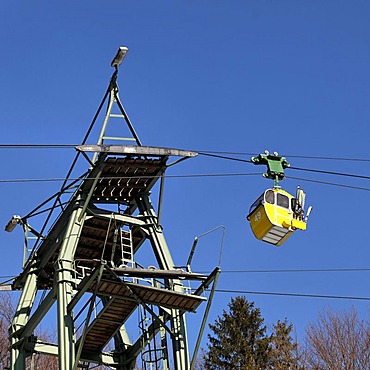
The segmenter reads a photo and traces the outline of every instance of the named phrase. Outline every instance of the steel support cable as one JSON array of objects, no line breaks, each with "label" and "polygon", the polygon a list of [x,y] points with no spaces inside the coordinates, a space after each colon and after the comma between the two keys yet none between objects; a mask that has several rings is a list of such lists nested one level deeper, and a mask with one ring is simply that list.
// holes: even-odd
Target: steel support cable
[{"label": "steel support cable", "polygon": [[341,184],[323,181],[310,179],[298,178],[300,177],[287,176],[287,178],[303,181],[308,182],[316,183],[326,185],[341,187],[346,188],[353,189],[357,190],[370,191],[370,188],[366,187],[362,187],[358,186]]},{"label": "steel support cable", "polygon": [[222,273],[277,273],[307,273],[340,272],[370,272],[370,268],[330,268],[326,269],[285,269],[263,270],[222,270]]},{"label": "steel support cable", "polygon": [[[288,169],[295,170],[311,172],[316,173],[333,175],[364,179],[370,180],[370,176],[361,175],[338,172],[314,169],[303,168],[290,166]],[[220,155],[212,154],[203,152],[199,152],[199,155],[201,155],[218,158],[223,159],[236,161],[248,163],[254,163],[250,160],[249,160],[238,158],[231,157]]]},{"label": "steel support cable", "polygon": [[[244,176],[261,175],[261,173],[221,173],[217,174],[196,174],[174,175],[170,175],[164,176],[167,178],[186,178],[209,177],[223,177]],[[0,183],[20,183],[43,182],[49,182],[64,181],[66,178],[45,178],[43,179],[40,178],[36,179],[0,179]],[[163,176],[159,175],[157,176],[145,175],[132,175],[134,176],[104,177],[99,177],[98,179],[104,179],[108,180],[121,179],[141,179],[139,178],[152,179],[157,178],[159,179]],[[74,181],[78,181],[82,179],[82,177],[77,178],[70,178],[67,180]],[[49,201],[56,196],[59,192],[50,197]],[[93,180],[97,179],[93,177],[89,177],[89,180]],[[70,186],[64,188],[64,190],[68,189]],[[83,176],[87,174],[86,172]]]},{"label": "steel support cable", "polygon": [[[335,157],[321,156],[306,156],[300,155],[284,154],[281,156],[288,157],[306,159],[325,160],[346,161],[370,162],[370,159],[354,158]],[[209,155],[220,154],[225,155],[223,154],[236,155],[254,156],[257,154],[255,153],[242,152],[224,151],[211,151],[197,150],[193,150],[200,154],[205,155]]]},{"label": "steel support cable", "polygon": [[[53,208],[51,207],[50,206],[49,208],[42,210],[38,212],[34,212],[30,215],[26,217],[23,218],[28,219],[30,219],[28,218],[34,217],[49,211]],[[68,201],[61,203],[60,203],[59,207],[62,208],[63,211],[64,209],[63,207],[69,204],[69,199]]]},{"label": "steel support cable", "polygon": [[[59,144],[53,143],[55,144],[0,144],[0,149],[70,149],[82,144]],[[364,158],[350,158],[340,157],[318,156],[314,156],[287,154],[282,154],[282,156],[287,157],[304,159],[325,160],[341,161],[366,162],[370,162],[370,159]],[[214,156],[219,154],[222,159],[224,154],[232,155],[255,156],[256,153],[243,152],[227,151],[198,150],[191,150],[203,155]],[[223,159],[228,159],[227,157]]]},{"label": "steel support cable", "polygon": [[[81,144],[0,144],[0,149],[72,149]],[[191,150],[200,154],[200,155],[216,157],[216,158],[227,159],[246,162],[251,162],[248,160],[239,159],[237,158],[224,156],[224,154],[240,155],[251,156],[255,156],[255,153],[242,152],[224,151],[213,151],[195,150]],[[349,158],[339,157],[317,156],[310,156],[287,154],[283,154],[284,157],[297,158],[303,159],[326,160],[340,161],[359,162],[370,162],[370,159],[364,158]]]},{"label": "steel support cable", "polygon": [[81,144],[0,144],[0,149],[69,149],[74,148]]},{"label": "steel support cable", "polygon": [[[183,178],[218,177],[251,176],[258,175],[262,175],[259,173],[227,173],[223,174],[199,174],[177,175],[167,175],[166,178]],[[317,180],[303,178],[291,176],[287,176],[287,178],[308,182],[316,183],[320,184],[340,187],[358,190],[366,191],[370,191],[370,188],[351,185],[342,184]],[[64,181],[66,178],[46,178],[44,179],[0,179],[0,184],[5,183],[21,183],[44,182],[49,182]],[[128,176],[126,177],[104,177],[104,179],[110,179],[140,178],[145,177],[143,176]],[[73,181],[73,184],[82,179],[81,178],[71,178],[68,180]],[[49,201],[59,194],[59,192],[50,197],[44,204]],[[24,218],[30,217],[32,213],[41,207],[39,206]],[[162,176],[145,176],[146,178],[159,178]],[[71,187],[73,186],[68,186],[64,188],[64,191]],[[96,178],[90,178],[93,180]]]},{"label": "steel support cable", "polygon": [[217,158],[222,159],[230,160],[235,161],[247,163],[252,163],[252,161],[250,160],[238,158],[221,155],[213,154],[209,152],[198,152],[199,156],[200,155]]},{"label": "steel support cable", "polygon": [[290,297],[294,297],[313,298],[336,299],[359,300],[366,301],[370,301],[370,297],[347,296],[337,295],[330,295],[308,294],[294,293],[272,292],[266,292],[254,291],[238,290],[216,289],[217,294],[218,293],[232,293],[241,294],[264,295],[277,296]]},{"label": "steel support cable", "polygon": [[333,157],[321,156],[311,156],[291,155],[287,155],[289,154],[283,156],[287,157],[305,159],[325,160],[342,161],[365,162],[370,162],[370,159],[354,158]]},{"label": "steel support cable", "polygon": [[[223,174],[221,173],[219,174],[198,174],[176,175],[167,175],[166,178],[183,178],[218,177],[228,177],[247,176],[262,175],[259,173],[227,173]],[[303,178],[291,176],[287,176],[287,178],[308,182],[316,183],[320,184],[340,187],[358,190],[370,191],[370,188],[336,183],[317,180]],[[0,184],[5,183],[21,183],[44,182],[49,182],[64,181],[66,178],[47,178],[43,179],[6,179],[0,180]],[[117,179],[140,178],[145,177],[143,176],[128,176],[126,177],[104,177],[104,179],[110,179],[108,180]],[[73,184],[81,179],[81,177],[76,179],[70,178],[69,180],[74,182]],[[146,178],[159,178],[162,176],[145,176]],[[49,201],[59,194],[59,192],[46,200]],[[63,189],[66,190],[72,186],[68,186]],[[41,208],[38,205],[37,209]],[[93,180],[96,178],[90,178]],[[48,202],[44,202],[44,204]],[[31,211],[34,212],[35,210]]]},{"label": "steel support cable", "polygon": [[[239,155],[254,155],[249,153],[223,152],[206,152],[198,151],[199,156],[200,155],[217,158],[222,159],[242,162],[247,163],[253,163],[251,160],[238,158],[217,154],[214,153],[221,153]],[[296,167],[291,166],[287,168],[297,170],[314,172],[328,174],[333,175],[354,177],[370,179],[370,176],[366,176],[360,175],[329,171]],[[360,159],[356,158],[352,159],[328,157],[318,157],[286,155],[286,157],[290,157],[312,159],[317,159],[338,160],[357,161],[370,162],[370,159]]]},{"label": "steel support cable", "polygon": [[294,167],[290,166],[289,169],[316,173],[333,175],[338,176],[342,176],[370,180],[370,176],[361,175],[345,173],[341,172],[328,171],[324,170],[312,169],[306,168]]},{"label": "steel support cable", "polygon": [[[82,180],[83,176],[84,178],[88,172],[85,172],[83,175],[78,178],[74,179],[70,179],[72,182],[67,186],[66,186],[59,191],[48,198],[31,211],[25,216],[22,218],[25,219],[29,218],[32,216],[34,216],[36,211],[38,210],[54,198],[58,196],[61,191],[64,192],[67,190],[71,189],[78,181]],[[54,204],[54,206],[47,209],[46,211],[48,210],[52,210],[55,206]],[[59,181],[63,181],[66,179],[64,178]],[[25,182],[32,182],[30,181],[22,181]],[[42,214],[45,210],[41,212]],[[0,179],[0,183],[2,182]],[[16,182],[18,182],[17,179]]]},{"label": "steel support cable", "polygon": [[[78,144],[34,144],[0,144],[0,148],[57,148],[74,148]],[[325,174],[357,178],[365,179],[370,180],[370,176],[361,175],[339,172],[323,170],[297,167],[290,166],[289,169]],[[199,155],[207,156],[222,159],[235,161],[247,163],[254,163],[250,160],[226,156],[224,155],[212,154],[215,153],[224,153],[246,155],[252,155],[249,153],[225,152],[206,152],[198,151]],[[359,161],[370,162],[370,159],[348,158],[323,157],[305,156],[298,156],[290,155],[290,157],[313,159],[339,160],[354,161]],[[98,111],[83,141],[80,145],[84,145],[90,133],[97,116],[99,114]],[[76,156],[77,158],[79,155],[79,151]],[[74,165],[73,163],[72,169]]]},{"label": "steel support cable", "polygon": [[[235,274],[244,273],[270,274],[277,273],[323,273],[358,272],[370,272],[370,268],[329,268],[327,269],[285,269],[263,270],[222,270],[222,274],[229,274],[237,273]],[[0,285],[5,284],[10,281],[14,280],[18,276],[9,275],[5,276],[0,276],[0,279],[9,279],[1,282],[0,281]],[[200,273],[209,274],[209,272],[203,271],[198,272]]]},{"label": "steel support cable", "polygon": [[[218,177],[226,177],[249,176],[262,175],[259,173],[227,173],[223,174],[221,173],[219,174],[198,174],[176,175],[167,175],[166,178],[183,178]],[[287,178],[308,182],[316,183],[320,184],[340,187],[358,190],[370,191],[370,188],[336,183],[317,180],[303,178],[291,176],[287,176]],[[47,178],[43,179],[0,179],[0,183],[21,183],[44,182],[49,182],[64,181],[66,178]],[[104,177],[104,179],[112,180],[113,179],[143,178],[144,176],[128,176],[126,177]],[[162,176],[145,176],[145,178],[159,178]],[[53,198],[59,194],[58,192],[48,199],[49,202]],[[75,181],[74,183],[82,179],[81,178],[71,179],[68,180]],[[69,186],[63,189],[65,190],[71,186]],[[93,180],[96,178],[90,178]],[[37,207],[38,210],[41,207]]]},{"label": "steel support cable", "polygon": [[0,282],[0,286],[4,285],[8,285],[6,284],[8,283],[15,280],[18,276],[11,276],[13,277],[8,276],[10,277],[6,280]]},{"label": "steel support cable", "polygon": [[[58,192],[50,211],[48,214],[40,232],[40,236],[43,234],[57,204],[59,200],[65,186],[76,164],[80,154],[78,151],[67,174],[65,178],[61,187],[60,191]],[[111,89],[112,81],[115,76],[116,71],[112,77],[109,85],[100,104],[86,133],[81,145],[85,144],[90,134],[97,119],[104,104]],[[41,237],[38,237],[33,247],[29,256],[28,261],[31,261],[39,243]],[[25,266],[26,269],[28,267],[28,263]]]}]

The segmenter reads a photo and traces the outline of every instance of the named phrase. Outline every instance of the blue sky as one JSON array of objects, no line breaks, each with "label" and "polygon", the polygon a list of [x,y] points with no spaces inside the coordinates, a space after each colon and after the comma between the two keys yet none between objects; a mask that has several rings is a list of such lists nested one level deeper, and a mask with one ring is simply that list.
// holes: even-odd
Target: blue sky
[{"label": "blue sky", "polygon": [[[368,176],[370,171],[369,135],[370,61],[369,3],[365,1],[174,1],[106,2],[93,0],[88,2],[65,1],[61,3],[15,1],[1,3],[0,112],[3,144],[78,144],[82,140],[107,86],[112,71],[110,61],[121,44],[130,50],[119,72],[120,96],[143,144],[203,151],[233,152],[259,154],[266,149],[284,154],[292,166]],[[177,264],[185,263],[194,237],[222,224],[226,231],[221,267],[224,271],[247,270],[369,268],[368,213],[370,191],[320,184],[306,179],[370,188],[368,180],[291,170],[282,186],[292,193],[299,184],[307,191],[308,202],[314,209],[306,232],[296,233],[279,249],[255,240],[245,218],[250,205],[271,183],[260,175],[175,178],[167,179],[162,222],[167,240]],[[368,282],[369,272],[260,273],[222,273],[219,289],[233,290],[369,297]],[[339,310],[356,307],[362,315],[368,315],[370,305],[368,301],[248,295],[259,306],[268,325],[286,317],[295,325],[298,338],[304,338],[304,328],[324,307]],[[64,177],[74,156],[74,150],[1,149],[2,179],[39,179]],[[0,224],[5,225],[13,213],[23,215],[59,189],[60,182],[1,183]],[[264,169],[245,163],[199,156],[174,167],[168,175],[251,173],[262,173]],[[2,253],[0,264],[1,275],[15,275],[20,272],[22,260],[22,231],[0,234]],[[209,271],[217,264],[221,238],[221,231],[200,239],[193,268]],[[211,322],[220,314],[234,293],[217,293],[211,312]],[[361,158],[369,161],[348,161],[307,159],[300,156]],[[96,143],[95,132],[89,143]],[[237,156],[249,160],[250,154]]]}]

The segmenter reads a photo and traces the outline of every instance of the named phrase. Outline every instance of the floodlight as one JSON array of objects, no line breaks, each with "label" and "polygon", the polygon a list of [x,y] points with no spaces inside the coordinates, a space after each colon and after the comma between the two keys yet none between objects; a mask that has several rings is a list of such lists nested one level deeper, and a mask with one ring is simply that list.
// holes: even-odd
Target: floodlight
[{"label": "floodlight", "polygon": [[114,67],[118,68],[120,66],[124,59],[128,51],[128,48],[126,47],[120,47],[117,52],[116,56],[114,58],[111,63],[111,66]]},{"label": "floodlight", "polygon": [[21,224],[22,222],[22,221],[21,217],[17,215],[13,215],[10,221],[9,221],[5,227],[5,231],[10,232],[12,232],[16,226],[17,224]]}]

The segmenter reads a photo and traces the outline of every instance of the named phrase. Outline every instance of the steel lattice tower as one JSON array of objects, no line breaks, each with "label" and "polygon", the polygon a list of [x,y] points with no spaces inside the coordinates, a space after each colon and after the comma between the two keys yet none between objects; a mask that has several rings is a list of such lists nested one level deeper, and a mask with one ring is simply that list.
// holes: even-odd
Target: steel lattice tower
[{"label": "steel lattice tower", "polygon": [[[195,273],[190,270],[190,256],[186,268],[176,268],[159,219],[165,172],[170,158],[177,157],[171,165],[198,154],[194,152],[158,147],[147,147],[142,145],[120,101],[117,83],[118,67],[128,49],[120,47],[121,61],[112,65],[115,70],[103,100],[81,145],[76,147],[77,155],[60,190],[25,216],[14,216],[5,229],[10,232],[16,224],[22,225],[25,235],[25,252],[31,250],[24,262],[23,270],[13,283],[12,289],[20,290],[21,294],[10,330],[11,352],[11,370],[25,370],[26,359],[36,353],[58,356],[59,370],[87,368],[92,364],[100,364],[123,370],[133,369],[137,360],[142,358],[143,368],[192,370],[220,269],[216,268],[209,276]],[[185,318],[186,312],[194,312],[205,299],[201,293],[212,287],[192,359],[189,354]],[[57,343],[46,343],[35,336],[35,328],[56,306]],[[106,132],[109,118],[119,118],[125,122],[131,136],[127,138],[107,137]],[[107,109],[97,145],[86,145],[87,139],[106,101]],[[125,324],[139,309],[142,314],[140,332],[134,340]],[[138,263],[136,255],[143,248],[149,248],[154,260],[151,267],[145,268]],[[85,160],[87,171],[76,180],[69,178],[79,159]],[[159,182],[159,207],[154,209],[150,198],[151,190]],[[38,231],[30,225],[30,219],[36,215],[44,217],[43,227]],[[113,140],[133,141],[135,145],[114,145],[106,143]],[[184,282],[192,280],[196,286],[193,293],[186,290]],[[45,292],[37,303],[40,290]],[[118,109],[118,114],[113,113],[113,108]]]}]

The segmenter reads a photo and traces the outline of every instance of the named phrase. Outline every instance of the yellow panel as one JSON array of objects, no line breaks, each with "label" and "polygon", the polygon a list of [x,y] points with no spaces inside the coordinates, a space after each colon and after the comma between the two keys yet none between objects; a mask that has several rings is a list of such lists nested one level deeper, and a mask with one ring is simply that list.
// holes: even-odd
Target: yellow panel
[{"label": "yellow panel", "polygon": [[284,225],[282,224],[287,223],[290,225],[291,221],[293,218],[293,213],[288,211],[287,209],[277,206],[275,207],[276,217],[275,222],[277,225],[284,226]]},{"label": "yellow panel", "polygon": [[[271,222],[275,225],[294,230],[297,229],[306,230],[306,224],[302,221],[293,218],[293,214],[294,215],[292,211],[285,208],[279,206],[266,203],[265,206],[266,212]],[[289,198],[289,202],[294,197],[287,192],[281,189],[273,189],[275,193],[279,193],[285,195]]]},{"label": "yellow panel", "polygon": [[257,239],[261,240],[266,234],[273,226],[274,225],[270,222],[269,218],[266,213],[265,210],[264,206],[262,204],[258,207],[257,207],[250,217],[250,223],[252,230],[254,234]]},{"label": "yellow panel", "polygon": [[305,230],[306,230],[306,223],[302,221],[300,221],[296,219],[292,219],[292,224],[291,222],[292,228],[296,229]]},{"label": "yellow panel", "polygon": [[[302,221],[295,219],[293,211],[286,208],[265,202],[260,204],[248,218],[253,232],[256,238],[265,242],[279,246],[285,242],[294,232],[297,229],[306,230],[306,223]],[[290,203],[293,196],[287,192],[281,189],[271,189],[276,193],[282,194],[288,197]],[[279,241],[279,235],[281,238]]]}]

